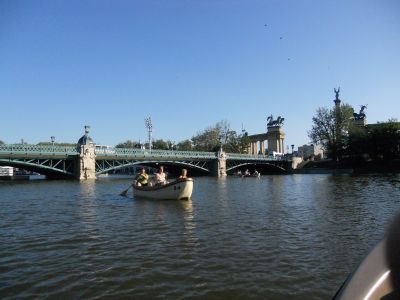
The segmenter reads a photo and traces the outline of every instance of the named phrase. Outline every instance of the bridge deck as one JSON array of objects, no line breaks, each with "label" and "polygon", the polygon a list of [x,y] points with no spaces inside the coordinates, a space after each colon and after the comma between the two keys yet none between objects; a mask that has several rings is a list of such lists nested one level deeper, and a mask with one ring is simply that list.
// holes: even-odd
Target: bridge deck
[{"label": "bridge deck", "polygon": [[[207,152],[185,151],[134,149],[117,148],[109,148],[105,149],[96,149],[95,154],[95,170],[96,174],[105,173],[140,164],[155,164],[160,162],[185,167],[192,168],[206,172],[212,172],[218,159],[218,154],[214,152]],[[45,173],[43,174],[55,173],[64,176],[73,176],[77,172],[76,168],[79,166],[80,150],[78,147],[69,147],[53,145],[46,146],[36,145],[27,145],[16,144],[12,145],[0,145],[0,165],[5,166],[13,166]],[[227,170],[234,170],[235,168],[251,164],[268,165],[272,165],[283,170],[284,161],[280,159],[269,156],[232,153],[226,153]]]},{"label": "bridge deck", "polygon": [[[173,150],[148,150],[125,148],[110,148],[108,149],[96,149],[96,158],[102,159],[106,158],[110,159],[127,158],[142,158],[183,159],[190,159],[213,160],[217,158],[216,152],[177,151]],[[36,157],[41,158],[46,156],[53,157],[58,156],[62,157],[80,154],[77,147],[29,145],[14,144],[10,145],[0,145],[0,157]],[[234,153],[227,153],[225,157],[229,160],[275,161],[280,159],[271,156],[242,154]]]}]

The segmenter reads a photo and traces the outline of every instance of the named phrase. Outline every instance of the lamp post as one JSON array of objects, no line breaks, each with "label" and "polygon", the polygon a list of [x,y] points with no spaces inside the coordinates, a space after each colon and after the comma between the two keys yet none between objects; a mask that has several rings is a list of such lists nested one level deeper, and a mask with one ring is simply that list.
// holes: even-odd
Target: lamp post
[{"label": "lamp post", "polygon": [[51,136],[50,139],[51,137],[52,148],[53,152],[54,150],[55,136]]},{"label": "lamp post", "polygon": [[149,149],[151,152],[152,146],[152,127],[153,129],[152,123],[150,115],[149,117],[145,118],[145,125],[148,130],[148,137]]}]

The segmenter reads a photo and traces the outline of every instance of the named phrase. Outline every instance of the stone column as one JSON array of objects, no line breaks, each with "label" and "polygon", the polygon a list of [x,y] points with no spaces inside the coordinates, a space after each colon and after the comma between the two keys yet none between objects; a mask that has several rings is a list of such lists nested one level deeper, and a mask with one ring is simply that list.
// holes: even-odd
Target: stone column
[{"label": "stone column", "polygon": [[283,140],[285,136],[284,132],[283,131],[280,126],[274,126],[272,127],[268,127],[267,137],[268,141],[268,151],[274,151],[279,153],[283,153]]},{"label": "stone column", "polygon": [[80,180],[96,179],[95,172],[95,145],[92,143],[84,145],[80,146],[79,166],[78,170],[79,174],[76,174],[76,177]]},{"label": "stone column", "polygon": [[264,155],[265,153],[265,148],[264,141],[260,141],[260,146],[261,150],[260,148],[262,154]]},{"label": "stone column", "polygon": [[222,177],[227,175],[226,172],[226,156],[225,152],[221,149],[218,153],[218,177]]}]

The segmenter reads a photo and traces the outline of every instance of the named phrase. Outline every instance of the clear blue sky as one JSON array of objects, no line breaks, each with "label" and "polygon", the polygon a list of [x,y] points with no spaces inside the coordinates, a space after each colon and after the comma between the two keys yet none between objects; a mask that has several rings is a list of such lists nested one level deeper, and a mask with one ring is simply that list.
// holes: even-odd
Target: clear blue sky
[{"label": "clear blue sky", "polygon": [[227,120],[234,130],[240,131],[242,124],[250,134],[266,132],[266,117],[271,114],[285,117],[286,145],[294,144],[298,146],[309,142],[307,134],[311,127],[311,120],[318,107],[333,105],[334,87],[341,87],[340,99],[358,109],[360,104],[368,104],[367,121],[373,123],[394,118],[400,119],[400,0],[326,1],[272,0],[258,1],[212,0],[184,1],[140,1],[64,0],[32,1],[0,0],[0,92],[1,114],[0,139],[7,143],[18,143],[22,138],[30,144],[49,140],[53,134],[58,142],[76,142],[83,133],[83,125],[91,125],[91,134],[96,143],[112,145],[131,139],[144,141],[146,137],[145,117],[152,116],[154,139],[169,139],[177,142],[186,139],[221,120]]}]

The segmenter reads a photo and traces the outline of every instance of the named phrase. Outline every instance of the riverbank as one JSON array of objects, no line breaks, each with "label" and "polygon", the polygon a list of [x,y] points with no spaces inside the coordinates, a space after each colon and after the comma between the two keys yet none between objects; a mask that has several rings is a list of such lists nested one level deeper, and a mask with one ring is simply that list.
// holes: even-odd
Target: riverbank
[{"label": "riverbank", "polygon": [[396,160],[386,161],[382,160],[366,161],[343,161],[337,162],[330,160],[322,160],[320,161],[310,161],[306,162],[299,168],[293,171],[294,174],[361,174],[384,173],[400,173],[400,160]]}]

